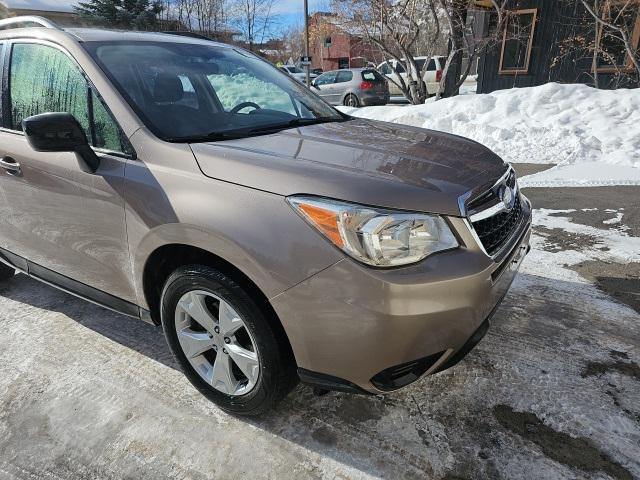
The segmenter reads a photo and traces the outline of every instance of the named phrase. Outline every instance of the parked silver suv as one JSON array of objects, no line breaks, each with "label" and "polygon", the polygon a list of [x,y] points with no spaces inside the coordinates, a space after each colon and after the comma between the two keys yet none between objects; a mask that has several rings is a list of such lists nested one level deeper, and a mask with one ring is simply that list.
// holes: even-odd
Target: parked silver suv
[{"label": "parked silver suv", "polygon": [[116,311],[163,326],[168,343],[188,378],[202,393],[228,411],[254,415],[269,409],[300,380],[323,389],[372,393],[388,392],[454,365],[480,340],[528,248],[531,205],[519,191],[512,169],[484,146],[453,135],[344,116],[300,84],[248,51],[186,36],[94,30],[63,30],[36,18],[37,27],[25,28],[15,19],[0,23],[0,63],[3,70],[0,187],[0,277],[7,280],[16,270]]}]

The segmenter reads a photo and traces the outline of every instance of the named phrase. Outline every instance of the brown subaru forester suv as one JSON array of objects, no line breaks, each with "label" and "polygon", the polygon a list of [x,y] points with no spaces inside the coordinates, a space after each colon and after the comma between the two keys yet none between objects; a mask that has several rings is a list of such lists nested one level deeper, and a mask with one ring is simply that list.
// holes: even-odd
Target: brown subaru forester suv
[{"label": "brown subaru forester suv", "polygon": [[186,35],[120,32],[91,29],[63,30],[43,19],[31,17],[0,21],[0,64],[2,71],[0,158],[0,278],[9,279],[16,270],[105,307],[162,326],[172,352],[194,386],[228,412],[256,415],[273,407],[300,380],[319,389],[376,394],[391,391],[458,363],[481,338],[529,248],[531,206],[519,190],[513,169],[483,145],[445,133],[355,118],[342,114],[299,83],[246,50]]}]

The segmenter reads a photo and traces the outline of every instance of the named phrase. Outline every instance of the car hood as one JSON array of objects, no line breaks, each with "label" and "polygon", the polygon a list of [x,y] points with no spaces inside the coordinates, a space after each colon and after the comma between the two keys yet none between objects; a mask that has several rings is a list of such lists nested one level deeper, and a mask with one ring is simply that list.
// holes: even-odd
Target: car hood
[{"label": "car hood", "polygon": [[192,144],[191,148],[203,173],[210,177],[286,196],[297,194],[309,194],[376,206],[460,216],[460,199],[472,197],[492,184],[505,172],[506,165],[496,154],[474,141],[442,132],[364,119],[352,119],[344,122],[334,122],[289,129],[277,133],[234,140]]}]

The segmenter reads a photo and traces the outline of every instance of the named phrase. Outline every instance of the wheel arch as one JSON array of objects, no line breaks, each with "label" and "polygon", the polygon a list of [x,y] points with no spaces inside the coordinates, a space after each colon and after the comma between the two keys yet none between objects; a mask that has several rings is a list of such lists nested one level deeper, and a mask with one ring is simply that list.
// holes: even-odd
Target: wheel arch
[{"label": "wheel arch", "polygon": [[359,105],[360,103],[360,99],[357,94],[350,90],[346,92],[342,98],[342,105],[345,105],[345,102],[348,97],[351,96],[355,97]]},{"label": "wheel arch", "polygon": [[296,362],[289,339],[279,318],[269,299],[257,284],[239,268],[220,256],[202,248],[182,243],[169,243],[157,247],[147,258],[142,273],[142,289],[145,301],[149,308],[151,318],[155,324],[160,324],[160,310],[161,292],[168,277],[178,268],[185,265],[194,264],[204,265],[216,269],[232,279],[243,288],[262,310],[275,333],[282,341],[291,359]]}]

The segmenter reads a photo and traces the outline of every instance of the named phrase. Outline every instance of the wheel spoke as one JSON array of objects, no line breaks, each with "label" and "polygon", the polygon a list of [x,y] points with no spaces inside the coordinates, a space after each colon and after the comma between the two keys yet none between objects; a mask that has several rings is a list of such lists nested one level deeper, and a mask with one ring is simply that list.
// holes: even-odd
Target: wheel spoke
[{"label": "wheel spoke", "polygon": [[245,395],[255,387],[260,374],[261,367],[258,357],[257,346],[245,321],[231,304],[212,292],[195,289],[185,293],[178,301],[175,311],[175,327],[180,347],[190,364],[200,377],[215,389],[229,395]]},{"label": "wheel spoke", "polygon": [[245,325],[239,316],[229,304],[221,300],[220,299],[219,308],[219,324],[221,332],[224,336],[230,337],[240,328]]},{"label": "wheel spoke", "polygon": [[234,362],[247,378],[250,384],[252,385],[256,382],[259,370],[259,365],[256,353],[243,348],[236,344],[228,344],[226,348],[233,362]]},{"label": "wheel spoke", "polygon": [[214,342],[208,333],[191,331],[191,330],[186,329],[178,332],[178,338],[181,346],[187,358],[191,359],[213,348]]},{"label": "wheel spoke", "polygon": [[208,331],[212,333],[214,332],[215,322],[214,318],[205,306],[205,296],[195,292],[191,292],[181,299],[178,305],[195,321]]},{"label": "wheel spoke", "polygon": [[237,386],[237,382],[234,378],[231,369],[231,361],[229,356],[221,352],[217,354],[213,367],[211,382],[213,387],[228,394],[234,394]]}]

